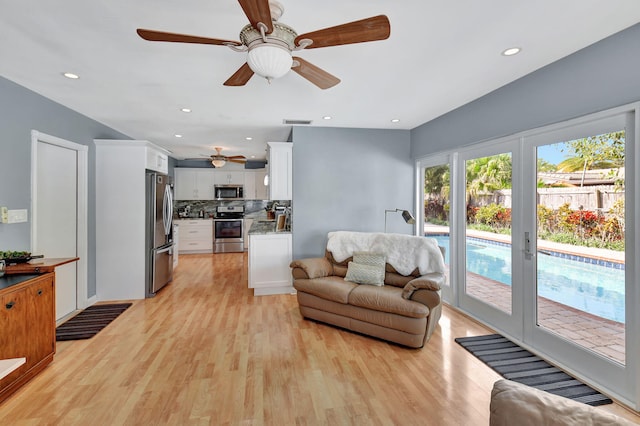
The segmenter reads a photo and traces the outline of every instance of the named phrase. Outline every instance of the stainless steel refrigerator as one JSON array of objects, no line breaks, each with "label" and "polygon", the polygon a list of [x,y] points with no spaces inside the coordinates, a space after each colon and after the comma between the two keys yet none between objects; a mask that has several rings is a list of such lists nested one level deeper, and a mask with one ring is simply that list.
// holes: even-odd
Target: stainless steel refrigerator
[{"label": "stainless steel refrigerator", "polygon": [[169,176],[163,174],[148,171],[146,175],[146,280],[147,284],[146,297],[154,297],[156,293],[173,279],[173,235],[172,231],[173,211],[173,202],[172,183]]}]

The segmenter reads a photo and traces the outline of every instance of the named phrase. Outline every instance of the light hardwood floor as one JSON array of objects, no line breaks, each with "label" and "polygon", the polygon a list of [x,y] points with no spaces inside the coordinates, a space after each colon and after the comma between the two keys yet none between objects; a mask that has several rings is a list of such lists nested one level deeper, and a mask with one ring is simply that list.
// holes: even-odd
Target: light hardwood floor
[{"label": "light hardwood floor", "polygon": [[[490,333],[489,329],[446,307],[439,325],[430,342],[421,350],[409,349],[314,322],[301,319],[294,295],[254,297],[247,287],[246,255],[240,254],[182,255],[173,282],[152,299],[137,302],[109,326],[90,340],[58,343],[54,363],[0,406],[0,425],[236,425],[240,424],[271,425],[488,425],[490,394],[493,383],[499,376],[455,343],[455,337]],[[602,407],[639,423],[640,419],[616,404]]]}]

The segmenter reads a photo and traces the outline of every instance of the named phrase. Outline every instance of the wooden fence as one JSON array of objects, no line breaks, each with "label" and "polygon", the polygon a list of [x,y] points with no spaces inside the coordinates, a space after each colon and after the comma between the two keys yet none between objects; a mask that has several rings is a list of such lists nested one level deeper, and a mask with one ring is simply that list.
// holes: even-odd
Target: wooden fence
[{"label": "wooden fence", "polygon": [[[623,189],[618,189],[613,185],[600,185],[596,186],[552,188],[538,188],[537,203],[545,206],[549,208],[556,209],[563,205],[568,203],[572,210],[584,210],[608,212],[618,200],[624,199],[625,193]],[[482,206],[490,204],[499,204],[508,208],[512,208],[512,198],[511,189],[496,191],[490,194],[484,194],[474,195],[470,200],[470,204],[474,206]]]}]

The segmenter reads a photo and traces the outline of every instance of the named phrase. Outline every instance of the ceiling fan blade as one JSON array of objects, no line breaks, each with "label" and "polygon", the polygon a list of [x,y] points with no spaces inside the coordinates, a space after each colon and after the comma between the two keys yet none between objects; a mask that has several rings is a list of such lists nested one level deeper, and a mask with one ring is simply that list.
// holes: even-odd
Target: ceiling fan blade
[{"label": "ceiling fan blade", "polygon": [[248,63],[246,63],[241,67],[226,81],[224,83],[225,86],[241,86],[245,85],[254,74],[254,73],[249,66]]},{"label": "ceiling fan blade", "polygon": [[334,46],[365,42],[388,39],[390,32],[390,23],[388,18],[384,15],[377,16],[332,27],[300,35],[295,40],[295,44],[299,46],[301,39],[309,39],[314,42],[305,48],[309,49]]},{"label": "ceiling fan blade", "polygon": [[233,156],[229,156],[226,158],[230,160],[239,159],[246,159],[246,157],[242,155],[237,155]]},{"label": "ceiling fan blade", "polygon": [[268,34],[273,31],[273,27],[270,8],[268,0],[238,0],[245,14],[249,20],[253,28],[260,30],[259,29],[257,23],[262,22],[267,27],[265,31]]},{"label": "ceiling fan blade", "polygon": [[247,162],[246,158],[242,159],[236,159],[228,158],[227,161],[235,163],[238,163],[243,164]]},{"label": "ceiling fan blade", "polygon": [[297,66],[293,66],[291,69],[315,85],[322,89],[327,89],[337,85],[341,80],[318,67],[299,57],[293,57],[294,61],[296,61],[300,64]]},{"label": "ceiling fan blade", "polygon": [[151,30],[143,29],[136,29],[137,32],[140,37],[146,40],[151,41],[177,42],[182,43],[208,44],[215,45],[224,45],[231,44],[237,46],[243,45],[239,42],[230,40],[215,39],[189,35],[174,33]]}]

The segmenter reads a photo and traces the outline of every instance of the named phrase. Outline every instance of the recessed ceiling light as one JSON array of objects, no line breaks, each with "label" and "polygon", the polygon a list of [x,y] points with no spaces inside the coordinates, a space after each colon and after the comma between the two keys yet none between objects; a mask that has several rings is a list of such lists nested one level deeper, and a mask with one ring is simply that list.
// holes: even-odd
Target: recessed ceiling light
[{"label": "recessed ceiling light", "polygon": [[251,137],[246,137],[245,140],[250,141],[254,138]]},{"label": "recessed ceiling light", "polygon": [[257,157],[254,155],[251,156],[252,159]]},{"label": "recessed ceiling light", "polygon": [[192,110],[189,108],[181,108],[181,111],[185,113],[190,113]]},{"label": "recessed ceiling light", "polygon": [[182,138],[182,135],[180,134],[175,134],[174,136],[177,138]]},{"label": "recessed ceiling light", "polygon": [[333,118],[330,116],[324,116],[323,119],[326,120],[330,120]]},{"label": "recessed ceiling light", "polygon": [[521,50],[521,48],[517,47],[514,47],[504,50],[502,53],[503,56],[512,56],[518,54]]},{"label": "recessed ceiling light", "polygon": [[394,118],[395,119],[391,119],[392,124],[393,123],[397,123],[400,122],[400,119]]},{"label": "recessed ceiling light", "polygon": [[79,79],[79,76],[76,74],[70,72],[67,72],[63,73],[63,76],[70,79]]}]

